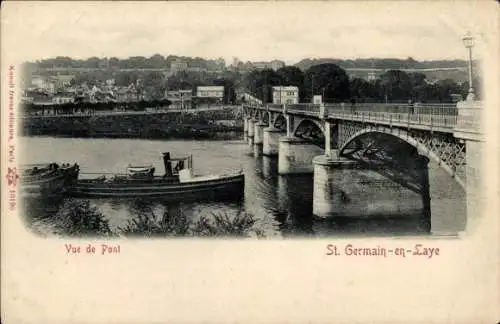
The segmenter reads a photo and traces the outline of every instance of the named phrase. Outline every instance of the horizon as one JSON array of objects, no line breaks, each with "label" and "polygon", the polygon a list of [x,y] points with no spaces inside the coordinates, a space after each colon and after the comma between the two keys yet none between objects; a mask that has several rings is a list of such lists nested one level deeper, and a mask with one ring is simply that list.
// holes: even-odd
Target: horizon
[{"label": "horizon", "polygon": [[[192,56],[177,54],[165,54],[155,53],[148,55],[141,55],[124,57],[110,56],[103,56],[99,57],[95,56],[85,57],[74,57],[59,55],[52,57],[41,58],[23,62],[24,63],[34,63],[45,60],[54,59],[58,57],[67,57],[73,60],[82,60],[84,61],[94,57],[101,59],[108,59],[115,58],[119,60],[126,60],[135,57],[139,57],[150,58],[155,55],[162,55],[165,59],[169,56],[180,57],[184,57],[192,59],[196,58],[200,58],[204,60],[215,60],[219,58],[196,56]],[[247,61],[239,60],[243,63],[268,62],[275,60],[286,62],[286,66],[294,66],[306,60],[312,61],[325,60],[335,60],[346,61],[350,60],[354,61],[359,60],[400,60],[404,61],[409,59],[410,57],[403,58],[391,57],[372,57],[366,58],[362,57],[352,58],[321,57],[306,57],[290,64],[279,58],[274,58],[266,61],[262,60]],[[445,59],[434,59],[418,60],[412,57],[413,60],[420,63],[443,61],[459,61],[467,63],[466,59],[455,58]],[[233,62],[225,60],[226,66],[230,66]]]},{"label": "horizon", "polygon": [[[80,59],[92,57],[116,57],[121,59],[133,56],[143,56],[166,53],[181,53],[185,56],[212,59],[223,58],[229,66],[235,56],[242,62],[281,60],[291,66],[304,59],[336,58],[346,60],[381,58],[405,59],[411,57],[417,61],[450,60],[467,60],[467,51],[462,42],[462,37],[469,29],[477,39],[473,59],[479,59],[488,39],[481,31],[483,25],[490,23],[471,13],[480,9],[469,3],[426,3],[424,7],[420,3],[366,2],[244,2],[204,2],[137,3],[133,2],[105,2],[101,3],[79,2],[11,2],[4,5],[1,17],[8,16],[9,20],[5,22],[11,30],[16,30],[16,37],[20,40],[17,58],[22,62],[65,56]],[[33,19],[25,20],[26,15]],[[128,17],[121,20],[115,17]]]}]

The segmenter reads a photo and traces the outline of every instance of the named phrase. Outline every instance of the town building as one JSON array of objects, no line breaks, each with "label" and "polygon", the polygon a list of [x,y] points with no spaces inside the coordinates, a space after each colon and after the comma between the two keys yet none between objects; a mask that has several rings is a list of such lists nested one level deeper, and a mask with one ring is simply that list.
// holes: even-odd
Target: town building
[{"label": "town building", "polygon": [[322,102],[322,95],[314,95],[313,98],[313,102],[311,103],[316,104],[321,104]]},{"label": "town building", "polygon": [[55,83],[47,78],[42,76],[33,76],[31,80],[31,84],[33,88],[40,89],[41,89],[49,93],[49,94],[53,94],[55,91],[55,87],[56,89]]},{"label": "town building", "polygon": [[172,61],[170,67],[170,71],[172,74],[176,74],[180,72],[186,71],[188,68],[188,63],[180,59],[176,59],[178,60]]},{"label": "town building", "polygon": [[285,62],[278,60],[274,60],[272,61],[271,62],[271,68],[275,71],[276,71],[281,68],[285,67]]},{"label": "town building", "polygon": [[75,97],[71,95],[67,94],[59,94],[52,97],[52,102],[55,104],[75,103]]},{"label": "town building", "polygon": [[215,98],[222,99],[224,96],[224,86],[199,86],[197,87],[196,96],[199,98]]},{"label": "town building", "polygon": [[254,69],[260,70],[267,69],[271,69],[275,71],[276,71],[281,68],[285,67],[285,62],[278,60],[274,60],[270,62],[256,62],[252,63]]},{"label": "town building", "polygon": [[165,92],[165,96],[171,103],[170,108],[175,109],[190,109],[192,106],[192,90],[190,89],[182,89],[184,90],[166,91]]},{"label": "town building", "polygon": [[272,89],[273,99],[273,103],[276,104],[298,104],[299,100],[299,90],[297,86],[274,86]]},{"label": "town building", "polygon": [[200,67],[187,67],[186,71],[191,72],[206,72],[207,70],[206,68]]},{"label": "town building", "polygon": [[54,83],[56,89],[62,89],[70,86],[72,81],[74,80],[74,75],[58,75],[50,77],[50,81],[53,83]]}]

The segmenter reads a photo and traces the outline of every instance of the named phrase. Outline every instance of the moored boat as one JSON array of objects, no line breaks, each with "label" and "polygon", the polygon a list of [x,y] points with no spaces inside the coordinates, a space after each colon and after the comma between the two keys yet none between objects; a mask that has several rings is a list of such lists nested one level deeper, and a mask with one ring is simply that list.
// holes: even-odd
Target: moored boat
[{"label": "moored boat", "polygon": [[102,175],[91,179],[79,179],[69,187],[68,194],[73,197],[100,198],[153,197],[168,200],[200,199],[205,198],[213,199],[224,198],[242,198],[244,190],[244,175],[242,171],[219,175],[207,175],[201,176],[193,175],[193,160],[191,155],[183,157],[171,158],[169,153],[163,153],[163,160],[165,171],[163,176],[155,175],[155,169],[152,165],[140,166],[129,165],[125,174]]},{"label": "moored boat", "polygon": [[79,166],[76,164],[72,165],[68,164],[47,163],[49,164],[41,164],[23,165],[20,178],[21,188],[21,195],[24,197],[46,197],[64,194],[68,186],[78,178],[79,170]]}]

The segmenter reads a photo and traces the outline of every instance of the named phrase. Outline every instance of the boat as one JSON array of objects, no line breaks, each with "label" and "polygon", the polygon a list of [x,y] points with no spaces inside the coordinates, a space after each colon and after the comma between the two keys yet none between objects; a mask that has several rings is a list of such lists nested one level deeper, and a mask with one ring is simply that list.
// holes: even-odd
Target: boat
[{"label": "boat", "polygon": [[79,168],[78,164],[71,165],[64,163],[60,165],[56,163],[47,163],[43,164],[38,164],[22,165],[20,178],[21,188],[21,195],[24,197],[47,197],[64,194],[69,184],[77,180],[79,172]]},{"label": "boat", "polygon": [[244,175],[242,171],[232,172],[220,175],[193,175],[193,159],[192,155],[174,158],[170,157],[170,152],[162,153],[165,171],[164,175],[155,175],[155,168],[151,165],[128,165],[125,173],[113,174],[109,177],[105,174],[89,179],[78,179],[68,190],[68,195],[73,197],[88,198],[110,198],[153,197],[168,200],[200,199],[205,198],[211,199],[228,198],[234,199],[243,197],[244,189]]}]

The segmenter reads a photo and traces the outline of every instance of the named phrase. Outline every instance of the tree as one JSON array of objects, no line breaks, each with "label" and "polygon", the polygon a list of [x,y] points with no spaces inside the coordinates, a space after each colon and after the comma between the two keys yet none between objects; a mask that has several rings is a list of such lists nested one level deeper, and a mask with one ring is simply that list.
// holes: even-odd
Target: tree
[{"label": "tree", "polygon": [[433,99],[437,100],[440,102],[453,102],[453,98],[452,95],[455,94],[459,94],[463,91],[461,88],[454,80],[450,79],[443,79],[445,80],[441,80],[436,83],[437,96]]},{"label": "tree", "polygon": [[280,79],[280,84],[286,86],[297,86],[299,89],[299,101],[302,101],[306,95],[304,89],[304,74],[299,68],[292,66],[285,66],[285,67],[278,69],[276,72]]},{"label": "tree", "polygon": [[84,63],[84,67],[87,68],[98,68],[99,66],[100,59],[97,57],[90,57],[92,58],[88,58]]},{"label": "tree", "polygon": [[412,86],[410,77],[405,72],[398,70],[390,70],[380,76],[381,81],[381,85],[388,100],[397,101],[406,101],[411,98],[412,90]]},{"label": "tree", "polygon": [[428,88],[429,86],[426,80],[425,74],[421,73],[409,73],[408,75],[410,79],[411,87],[411,97],[412,101],[417,102],[424,102],[430,99],[429,94]]},{"label": "tree", "polygon": [[236,93],[234,87],[233,81],[223,78],[219,79],[214,80],[213,84],[217,86],[224,86],[224,96],[223,100],[224,104],[234,103],[236,99]]},{"label": "tree", "polygon": [[305,96],[306,100],[311,101],[313,95],[324,93],[324,98],[325,102],[333,102],[344,101],[350,97],[349,80],[348,76],[345,70],[339,67],[337,64],[327,63],[313,66],[306,71],[304,80]]},{"label": "tree", "polygon": [[359,78],[353,78],[355,79],[351,80],[349,88],[350,88],[350,94],[351,98],[364,99],[369,98],[373,98],[374,94],[373,91],[371,84],[367,81],[363,79]]},{"label": "tree", "polygon": [[160,69],[166,68],[166,62],[164,56],[163,56],[159,54],[154,54],[154,55],[147,59],[146,60],[145,64],[146,64],[145,68],[149,68]]}]

